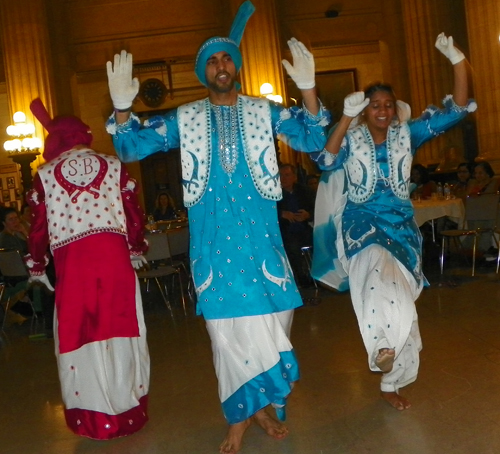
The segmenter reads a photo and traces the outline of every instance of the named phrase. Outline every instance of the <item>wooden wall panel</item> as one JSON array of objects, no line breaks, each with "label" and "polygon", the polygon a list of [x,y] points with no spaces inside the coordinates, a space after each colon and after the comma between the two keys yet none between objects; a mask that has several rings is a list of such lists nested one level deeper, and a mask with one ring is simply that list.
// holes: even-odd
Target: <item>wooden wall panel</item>
[{"label": "wooden wall panel", "polygon": [[71,39],[74,44],[90,42],[115,40],[115,39],[175,33],[191,30],[216,28],[221,26],[221,3],[217,0],[140,0],[128,1],[102,0],[96,1],[88,0],[67,2],[66,10],[71,32]]}]

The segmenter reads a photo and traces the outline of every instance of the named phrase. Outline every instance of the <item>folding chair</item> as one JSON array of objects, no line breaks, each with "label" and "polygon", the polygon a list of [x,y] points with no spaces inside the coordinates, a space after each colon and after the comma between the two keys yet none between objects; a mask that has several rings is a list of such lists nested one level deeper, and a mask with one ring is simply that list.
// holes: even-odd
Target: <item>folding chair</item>
[{"label": "folding chair", "polygon": [[172,308],[170,304],[167,282],[161,283],[160,279],[170,276],[178,276],[182,302],[184,306],[184,295],[180,270],[179,268],[172,265],[172,261],[168,238],[165,233],[153,233],[147,235],[146,238],[149,244],[149,248],[145,256],[149,266],[149,269],[137,271],[138,278],[147,281],[147,289],[149,289],[149,281],[153,279],[156,283],[164,301],[167,307],[173,316]]},{"label": "folding chair", "polygon": [[[15,250],[0,249],[0,273],[7,281],[2,283],[3,288],[1,292],[0,305],[4,310],[4,315],[1,328],[3,332],[4,330],[8,312],[18,300],[25,295],[30,286],[28,280],[30,276],[19,251]],[[31,324],[31,328],[33,328],[33,324],[38,318],[32,301],[30,299],[29,303],[33,313]],[[15,278],[18,282],[13,285],[8,285],[8,278]]]},{"label": "folding chair", "polygon": [[[500,194],[482,194],[478,196],[467,197],[465,204],[465,225],[463,229],[447,230],[440,232],[442,236],[442,243],[440,259],[441,276],[444,270],[445,244],[451,238],[453,238],[455,246],[465,254],[465,249],[461,241],[462,237],[472,237],[473,241],[472,260],[472,276],[475,276],[475,269],[477,242],[480,237],[485,234],[489,234],[494,238],[493,233],[496,229],[497,216]],[[498,267],[498,259],[497,261],[497,269]]]},{"label": "folding chair", "polygon": [[[193,302],[194,300],[193,294],[194,290],[189,264],[189,249],[190,235],[188,227],[178,227],[178,228],[166,230],[165,232],[168,238],[171,256],[172,256],[172,266],[176,267],[183,271],[188,279],[187,286],[189,299]],[[186,313],[185,301],[183,299],[184,312]]]}]

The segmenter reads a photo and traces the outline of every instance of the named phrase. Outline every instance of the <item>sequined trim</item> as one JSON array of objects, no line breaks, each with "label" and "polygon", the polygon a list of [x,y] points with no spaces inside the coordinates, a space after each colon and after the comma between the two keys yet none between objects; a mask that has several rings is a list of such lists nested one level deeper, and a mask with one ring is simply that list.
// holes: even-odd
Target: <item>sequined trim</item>
[{"label": "sequined trim", "polygon": [[216,125],[218,133],[218,152],[219,162],[225,173],[230,177],[235,170],[238,162],[237,135],[238,133],[238,114],[236,106],[221,106],[211,104],[211,108],[214,113],[216,121]]}]

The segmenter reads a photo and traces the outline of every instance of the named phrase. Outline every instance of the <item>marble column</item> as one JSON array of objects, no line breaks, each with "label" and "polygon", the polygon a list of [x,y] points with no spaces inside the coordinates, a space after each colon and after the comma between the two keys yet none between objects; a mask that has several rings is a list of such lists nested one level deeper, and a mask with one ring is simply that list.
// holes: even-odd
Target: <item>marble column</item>
[{"label": "marble column", "polygon": [[478,159],[490,161],[497,174],[500,173],[500,44],[499,40],[500,26],[500,2],[496,0],[466,0],[465,5],[471,57],[471,62],[473,69],[474,96],[478,103],[477,124],[477,131],[479,150]]},{"label": "marble column", "polygon": [[[449,0],[406,0],[401,2],[403,15],[410,83],[412,117],[418,117],[430,103],[441,107],[441,101],[446,94],[452,93],[453,87],[453,71],[451,63],[435,47],[435,40],[439,33],[443,32],[447,35],[452,35],[454,30],[459,30],[459,27],[452,23],[453,9],[458,7],[457,3]],[[463,141],[460,127],[456,127],[445,134],[435,138],[420,148],[414,160],[425,165],[439,164],[444,158],[445,151],[451,147],[458,148],[463,154]],[[459,44],[461,35],[456,40]]]},{"label": "marble column", "polygon": [[33,117],[29,108],[30,102],[35,98],[40,97],[51,114],[53,113],[52,83],[50,49],[45,0],[0,0],[0,21],[6,78],[6,84],[11,115],[18,110],[26,114],[28,122],[35,124],[37,137],[43,140],[44,132],[42,127]]}]

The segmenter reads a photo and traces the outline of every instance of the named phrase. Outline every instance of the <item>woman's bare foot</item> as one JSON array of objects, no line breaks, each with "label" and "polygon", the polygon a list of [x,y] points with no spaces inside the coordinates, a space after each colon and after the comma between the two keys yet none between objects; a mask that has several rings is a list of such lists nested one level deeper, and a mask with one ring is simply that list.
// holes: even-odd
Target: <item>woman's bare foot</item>
[{"label": "woman's bare foot", "polygon": [[225,438],[221,444],[218,451],[222,454],[235,454],[241,449],[243,436],[245,432],[250,425],[252,420],[248,419],[244,421],[236,424],[230,425],[227,433]]},{"label": "woman's bare foot", "polygon": [[256,413],[253,416],[254,421],[269,435],[277,439],[282,439],[288,435],[288,430],[286,426],[277,421],[268,414],[265,409],[261,409]]},{"label": "woman's bare foot", "polygon": [[381,391],[381,397],[389,403],[393,407],[400,411],[406,410],[411,407],[411,403],[405,398],[401,396],[395,392],[385,392]]},{"label": "woman's bare foot", "polygon": [[395,357],[395,349],[384,348],[379,350],[377,357],[375,359],[375,363],[384,374],[392,371],[393,365]]}]

